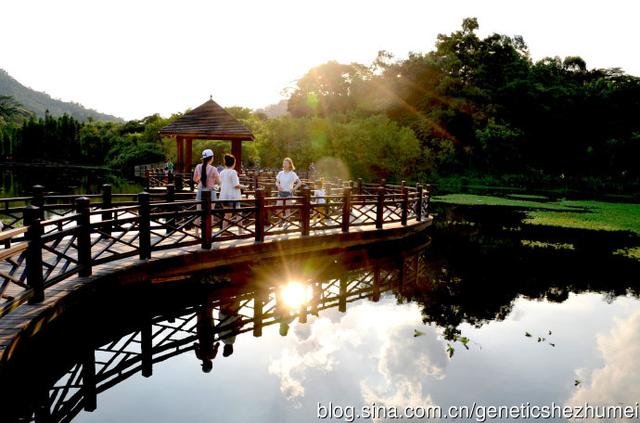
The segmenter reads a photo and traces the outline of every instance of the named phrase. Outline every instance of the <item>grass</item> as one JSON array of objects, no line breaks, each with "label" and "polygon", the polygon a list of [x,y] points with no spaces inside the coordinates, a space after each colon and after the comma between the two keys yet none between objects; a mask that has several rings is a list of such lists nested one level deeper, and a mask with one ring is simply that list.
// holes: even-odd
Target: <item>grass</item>
[{"label": "grass", "polygon": [[527,223],[532,224],[594,230],[619,231],[630,231],[640,235],[640,204],[634,203],[619,203],[598,201],[570,200],[547,201],[543,202],[534,200],[548,200],[543,196],[521,196],[517,198],[508,198],[468,194],[451,194],[440,196],[435,196],[432,201],[446,204],[502,206],[527,209]]}]

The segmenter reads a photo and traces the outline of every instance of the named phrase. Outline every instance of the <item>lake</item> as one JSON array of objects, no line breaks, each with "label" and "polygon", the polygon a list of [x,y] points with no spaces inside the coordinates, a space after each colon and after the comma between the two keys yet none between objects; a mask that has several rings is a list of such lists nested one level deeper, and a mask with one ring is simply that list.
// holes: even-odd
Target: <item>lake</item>
[{"label": "lake", "polygon": [[41,166],[35,165],[1,165],[0,170],[0,197],[16,197],[30,195],[33,185],[43,185],[46,191],[59,194],[99,193],[103,184],[111,184],[113,193],[137,193],[143,190],[142,181],[124,178],[120,173],[107,169],[73,166],[69,167],[45,165]]},{"label": "lake", "polygon": [[[440,413],[472,412],[474,421],[483,421],[492,407],[513,407],[535,413],[536,407],[578,407],[602,405],[625,406],[638,419],[640,331],[640,261],[615,252],[629,244],[626,234],[574,228],[554,228],[525,224],[525,213],[511,208],[435,204],[438,217],[427,238],[412,245],[383,245],[367,251],[352,250],[341,254],[240,264],[210,274],[196,275],[186,281],[159,284],[137,291],[108,292],[70,313],[15,363],[12,375],[4,377],[3,411],[17,419],[43,421],[103,422],[129,421],[248,422],[352,421],[369,415],[386,422],[395,413],[423,413],[440,407]],[[256,304],[263,304],[261,319],[253,319]],[[86,388],[83,377],[95,383]]]}]

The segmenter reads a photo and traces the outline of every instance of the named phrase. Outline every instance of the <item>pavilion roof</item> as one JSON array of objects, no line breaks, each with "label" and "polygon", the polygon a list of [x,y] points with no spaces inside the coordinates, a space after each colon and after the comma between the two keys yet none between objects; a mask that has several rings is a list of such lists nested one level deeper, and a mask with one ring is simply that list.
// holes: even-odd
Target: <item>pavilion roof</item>
[{"label": "pavilion roof", "polygon": [[210,98],[209,100],[184,115],[170,124],[164,127],[160,131],[160,135],[165,136],[179,136],[187,138],[192,138],[214,140],[231,140],[250,141],[254,140],[254,136],[251,131],[223,108]]}]

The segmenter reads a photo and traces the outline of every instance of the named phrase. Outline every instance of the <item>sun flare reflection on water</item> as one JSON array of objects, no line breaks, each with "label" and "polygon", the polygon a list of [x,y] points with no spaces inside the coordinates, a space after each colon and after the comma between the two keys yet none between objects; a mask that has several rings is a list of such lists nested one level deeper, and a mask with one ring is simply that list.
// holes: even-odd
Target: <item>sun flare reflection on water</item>
[{"label": "sun flare reflection on water", "polygon": [[298,281],[291,281],[281,287],[280,292],[282,301],[285,306],[291,309],[296,309],[308,302],[311,298],[311,287]]}]

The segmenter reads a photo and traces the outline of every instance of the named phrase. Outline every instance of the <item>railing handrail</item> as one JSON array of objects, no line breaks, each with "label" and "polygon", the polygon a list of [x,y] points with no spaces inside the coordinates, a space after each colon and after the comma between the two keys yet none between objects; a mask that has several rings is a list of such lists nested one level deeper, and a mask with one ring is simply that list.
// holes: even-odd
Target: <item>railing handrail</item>
[{"label": "railing handrail", "polygon": [[[361,188],[366,185],[359,181],[358,188],[351,188],[351,182],[346,183],[340,195],[331,194],[323,197],[324,203],[318,203],[306,186],[293,197],[283,198],[270,196],[270,191],[260,187],[253,192],[253,197],[236,200],[211,200],[211,191],[202,191],[202,200],[177,199],[171,186],[164,195],[153,196],[146,192],[138,194],[137,202],[112,202],[111,187],[105,185],[103,194],[75,198],[75,204],[63,204],[59,216],[46,219],[44,213],[55,209],[55,205],[47,204],[42,187],[34,189],[35,195],[30,206],[21,208],[25,226],[0,233],[0,243],[4,242],[3,259],[11,265],[5,273],[0,267],[0,294],[4,296],[7,285],[16,284],[26,289],[12,299],[0,305],[0,316],[4,315],[18,303],[43,301],[45,288],[77,273],[81,276],[91,276],[93,266],[137,255],[143,260],[151,258],[152,252],[200,244],[203,249],[210,249],[213,243],[226,240],[252,238],[258,243],[268,238],[285,234],[297,234],[304,237],[335,229],[347,232],[353,227],[372,225],[381,230],[385,223],[400,223],[405,227],[409,220],[420,222],[427,216],[430,193],[421,186],[388,186],[371,184],[364,192]],[[17,256],[7,257],[7,250],[25,240],[26,249],[11,249]],[[97,202],[91,202],[91,198],[102,198]]]}]

